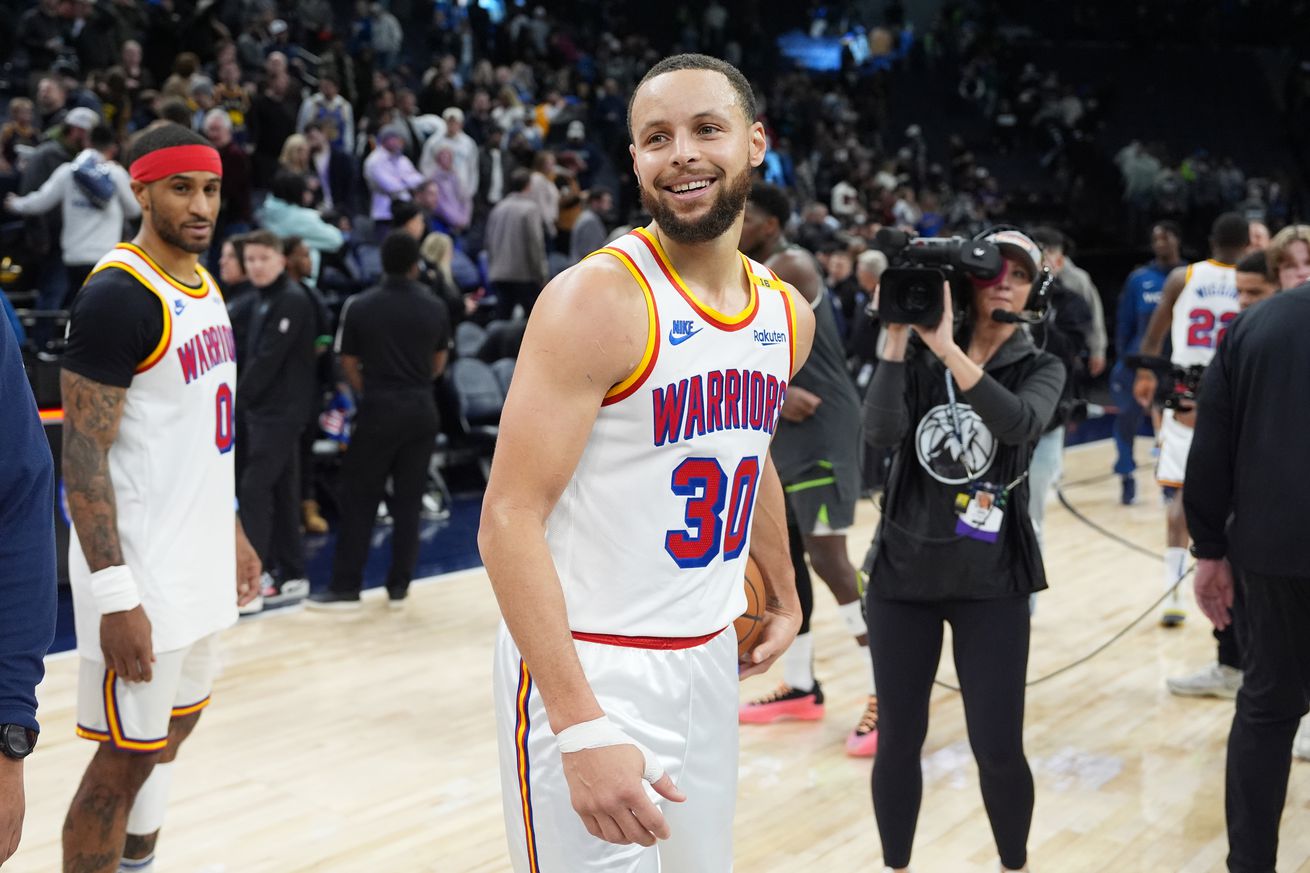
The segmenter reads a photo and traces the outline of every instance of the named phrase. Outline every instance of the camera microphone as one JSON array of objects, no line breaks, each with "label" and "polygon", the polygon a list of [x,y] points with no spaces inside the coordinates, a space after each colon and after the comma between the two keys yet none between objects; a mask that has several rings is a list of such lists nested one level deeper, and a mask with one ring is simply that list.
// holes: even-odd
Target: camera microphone
[{"label": "camera microphone", "polygon": [[1008,324],[1020,324],[1035,325],[1041,323],[1044,316],[1026,311],[1018,314],[1002,309],[998,308],[991,311],[991,320],[998,322]]}]

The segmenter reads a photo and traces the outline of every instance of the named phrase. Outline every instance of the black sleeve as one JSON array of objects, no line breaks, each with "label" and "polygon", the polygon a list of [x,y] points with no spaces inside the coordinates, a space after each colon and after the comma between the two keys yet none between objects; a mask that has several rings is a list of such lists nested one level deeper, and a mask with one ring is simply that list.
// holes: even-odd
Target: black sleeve
[{"label": "black sleeve", "polygon": [[77,295],[72,306],[66,348],[61,363],[64,368],[101,384],[125,388],[130,385],[138,367],[156,350],[164,334],[164,313],[162,300],[127,272],[117,269],[105,269],[91,277]]},{"label": "black sleeve", "polygon": [[964,393],[969,403],[1002,444],[1015,445],[1037,441],[1051,420],[1061,395],[1066,377],[1064,365],[1053,355],[1045,354],[1041,363],[1025,380],[1016,392],[1012,392],[987,373],[975,386]]},{"label": "black sleeve", "polygon": [[341,311],[334,350],[339,355],[359,356],[361,352],[358,324],[360,317],[358,307],[361,296],[357,294],[347,299]]},{"label": "black sleeve", "polygon": [[1233,398],[1231,394],[1232,336],[1231,329],[1222,338],[1213,360],[1206,370],[1199,394],[1195,428],[1187,463],[1187,487],[1182,490],[1188,530],[1195,544],[1195,552],[1198,557],[1212,559],[1224,558],[1227,553],[1226,523],[1231,512],[1233,485]]},{"label": "black sleeve", "polygon": [[[238,395],[247,409],[257,407],[267,390],[283,375],[283,366],[297,339],[304,334],[313,337],[317,324],[313,306],[306,294],[288,290],[277,295],[263,320],[259,336],[250,338],[250,361],[239,376]],[[287,323],[286,330],[281,329],[284,319]]]},{"label": "black sleeve", "polygon": [[865,399],[864,410],[864,430],[867,442],[872,446],[886,448],[898,446],[910,426],[906,397],[907,362],[902,361],[896,362],[879,360]]},{"label": "black sleeve", "polygon": [[433,311],[436,337],[433,348],[435,352],[450,348],[452,341],[452,334],[451,319],[446,306],[439,301],[434,301]]}]

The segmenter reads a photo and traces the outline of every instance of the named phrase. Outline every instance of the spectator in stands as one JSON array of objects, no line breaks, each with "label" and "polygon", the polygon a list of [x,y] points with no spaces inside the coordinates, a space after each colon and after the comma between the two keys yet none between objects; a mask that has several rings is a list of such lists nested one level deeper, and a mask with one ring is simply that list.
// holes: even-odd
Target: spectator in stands
[{"label": "spectator in stands", "polygon": [[251,106],[251,97],[242,81],[240,67],[236,62],[232,61],[219,65],[219,80],[215,87],[215,98],[217,106],[225,110],[232,122],[234,141],[243,146],[248,142],[249,134],[247,123]]},{"label": "spectator in stands", "polygon": [[240,371],[237,392],[244,410],[248,446],[238,490],[240,513],[243,526],[266,571],[261,606],[305,598],[308,592],[300,530],[299,439],[315,401],[315,340],[320,320],[306,291],[287,277],[281,241],[271,231],[259,230],[246,235],[242,246],[245,271],[260,296],[248,332],[247,359]]},{"label": "spectator in stands", "polygon": [[576,220],[571,231],[569,260],[570,264],[576,264],[589,254],[603,247],[608,237],[608,229],[609,217],[613,207],[613,197],[609,190],[598,188],[587,192],[586,207]]},{"label": "spectator in stands", "polygon": [[363,166],[364,179],[371,193],[370,215],[381,232],[390,228],[393,202],[408,201],[412,199],[412,193],[426,180],[403,153],[403,137],[399,130],[391,126],[385,126],[379,131],[377,148],[365,159]]},{"label": "spectator in stands", "polygon": [[1181,231],[1174,222],[1163,221],[1156,224],[1151,230],[1151,247],[1154,257],[1152,261],[1130,273],[1120,294],[1117,312],[1115,341],[1118,358],[1110,376],[1110,387],[1115,404],[1118,408],[1114,429],[1114,437],[1117,456],[1113,471],[1121,478],[1121,504],[1132,505],[1136,499],[1134,441],[1145,412],[1133,398],[1132,388],[1136,370],[1126,365],[1126,358],[1138,352],[1152,314],[1161,300],[1165,281],[1172,270],[1183,264],[1181,253]]},{"label": "spectator in stands", "polygon": [[287,138],[295,133],[300,104],[300,96],[289,75],[286,57],[277,51],[269,55],[265,63],[265,86],[252,103],[247,121],[253,146],[254,182],[256,188],[267,188],[276,172],[282,147]]},{"label": "spectator in stands", "polygon": [[[320,399],[329,392],[333,383],[331,359],[327,352],[331,346],[333,333],[331,312],[314,285],[315,264],[312,257],[312,251],[299,236],[283,237],[283,253],[286,259],[286,271],[289,281],[299,284],[313,303],[317,317],[317,332],[315,344],[317,384],[314,388]],[[320,535],[328,532],[328,524],[321,515],[315,478],[313,445],[319,433],[318,418],[323,405],[321,399],[310,407],[309,416],[301,433],[299,465],[300,472],[302,525],[306,533]]]},{"label": "spectator in stands", "polygon": [[390,605],[403,607],[417,560],[421,503],[427,480],[427,471],[439,425],[432,384],[444,369],[451,333],[446,310],[418,281],[419,245],[410,235],[393,230],[383,241],[381,253],[385,277],[380,285],[346,301],[336,342],[342,370],[359,400],[356,423],[341,471],[341,513],[330,589],[313,595],[307,605],[314,609],[357,609],[376,511],[389,476],[393,485],[388,504],[393,519],[392,558],[386,582]]},{"label": "spectator in stands", "polygon": [[435,164],[427,175],[435,191],[432,213],[450,234],[458,236],[469,226],[472,215],[472,193],[465,188],[465,184],[456,170],[454,148],[448,143],[443,143],[436,153]]},{"label": "spectator in stands", "polygon": [[1248,252],[1261,251],[1267,248],[1271,239],[1270,231],[1267,225],[1262,221],[1254,220],[1249,222],[1250,244],[1248,248]]},{"label": "spectator in stands", "polygon": [[120,60],[119,65],[125,74],[125,84],[129,98],[135,103],[142,90],[154,89],[155,83],[152,73],[142,65],[142,47],[136,39],[129,39],[123,43],[120,53]]},{"label": "spectator in stands", "polygon": [[475,205],[479,213],[483,214],[498,203],[504,197],[506,181],[517,165],[514,159],[504,146],[505,132],[498,127],[492,127],[478,155],[479,182],[475,195]]},{"label": "spectator in stands", "polygon": [[0,129],[0,176],[17,176],[19,167],[19,146],[35,149],[41,143],[40,132],[34,125],[34,105],[30,99],[23,97],[14,97],[9,102],[6,122]]},{"label": "spectator in stands", "polygon": [[[80,151],[72,162],[61,164],[38,190],[21,197],[11,193],[5,200],[6,209],[19,215],[39,215],[60,207],[62,219],[61,251],[67,278],[67,291],[60,308],[67,308],[96,263],[122,240],[124,219],[140,216],[141,208],[131,188],[131,181],[125,169],[114,162],[117,146],[112,130],[103,124],[98,124],[90,131],[88,148]],[[76,109],[71,115],[90,110]]]},{"label": "spectator in stands", "polygon": [[517,304],[522,306],[526,317],[529,313],[548,276],[545,227],[540,207],[529,191],[532,175],[528,170],[520,168],[511,173],[508,195],[492,209],[487,222],[485,243],[488,260],[488,278],[496,298],[496,318],[510,319]]},{"label": "spectator in stands", "polygon": [[19,19],[18,28],[18,42],[27,53],[29,68],[36,70],[49,69],[64,46],[64,25],[59,14],[60,0],[40,0],[38,5],[25,11]]},{"label": "spectator in stands", "polygon": [[304,184],[304,199],[298,205],[315,207],[321,202],[320,182],[310,163],[310,150],[307,138],[303,134],[296,133],[287,137],[283,144],[279,157],[277,175],[290,174],[300,177]]},{"label": "spectator in stands", "polygon": [[396,17],[385,8],[382,3],[374,1],[370,7],[371,43],[378,69],[388,73],[395,67],[403,41],[403,31]]},{"label": "spectator in stands", "polygon": [[305,183],[302,177],[294,173],[280,172],[274,179],[260,216],[262,226],[279,237],[297,237],[309,248],[311,259],[310,277],[315,281],[319,273],[322,254],[339,251],[344,242],[344,235],[340,229],[327,221],[316,210],[302,205],[305,199]]},{"label": "spectator in stands", "polygon": [[556,234],[560,208],[560,193],[556,183],[556,165],[554,153],[544,149],[537,152],[533,158],[528,194],[537,204],[543,219],[545,232],[548,237],[553,239]]},{"label": "spectator in stands", "polygon": [[222,162],[223,178],[220,213],[214,237],[218,243],[233,233],[243,233],[248,230],[253,219],[251,198],[252,180],[252,167],[249,155],[234,141],[231,117],[225,109],[215,107],[205,114],[202,131],[218,151]]},{"label": "spectator in stands", "polygon": [[420,246],[420,261],[419,281],[431,288],[434,294],[447,305],[450,322],[453,326],[477,311],[477,301],[473,295],[462,295],[453,275],[453,263],[454,247],[452,237],[442,232],[432,232],[425,237]]},{"label": "spectator in stands", "polygon": [[452,152],[453,168],[470,198],[477,194],[479,187],[479,146],[464,130],[464,112],[457,107],[451,106],[442,113],[445,129],[445,134],[434,134],[423,147],[419,167],[422,172],[431,179],[438,152],[446,147]]},{"label": "spectator in stands", "polygon": [[423,240],[430,231],[428,218],[417,201],[396,203],[393,208],[393,220],[391,224],[392,229],[404,232],[414,238],[416,242]]},{"label": "spectator in stands", "polygon": [[66,103],[66,93],[64,87],[56,78],[47,76],[39,80],[36,93],[37,126],[40,131],[47,131],[64,120],[68,110]]},{"label": "spectator in stands", "polygon": [[317,179],[322,198],[320,206],[325,212],[335,210],[347,214],[354,209],[355,196],[356,164],[352,155],[339,148],[330,141],[324,128],[320,122],[312,121],[304,127],[304,135],[308,143],[311,169]]},{"label": "spectator in stands", "polygon": [[302,133],[306,133],[310,123],[317,123],[333,148],[352,155],[355,147],[355,124],[353,110],[349,102],[341,95],[339,81],[331,73],[319,76],[319,89],[302,103],[298,114],[297,129]]}]

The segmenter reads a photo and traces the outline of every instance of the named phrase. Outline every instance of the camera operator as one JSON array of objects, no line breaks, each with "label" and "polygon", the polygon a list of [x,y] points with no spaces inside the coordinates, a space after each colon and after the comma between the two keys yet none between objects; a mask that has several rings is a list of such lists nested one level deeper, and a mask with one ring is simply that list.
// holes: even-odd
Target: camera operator
[{"label": "camera operator", "polygon": [[[1028,595],[1047,587],[1037,541],[1029,517],[1027,476],[1033,448],[1056,409],[1066,375],[1057,357],[1038,350],[1020,324],[1026,321],[1035,279],[1046,284],[1039,247],[1023,234],[1007,230],[986,236],[1004,258],[999,282],[972,282],[958,334],[949,290],[945,291],[945,311],[936,327],[920,327],[886,323],[887,305],[883,304],[885,343],[865,402],[865,431],[871,445],[897,448],[877,535],[865,567],[870,570],[866,605],[874,670],[880,697],[880,744],[873,774],[873,798],[886,864],[900,871],[908,865],[922,791],[921,748],[927,731],[930,693],[939,661],[945,621],[952,626],[955,660],[986,808],[1004,871],[1025,869],[1034,795],[1032,777],[1023,750],[1024,685],[1029,641]],[[885,302],[891,294],[890,274],[884,274],[880,294]]]}]

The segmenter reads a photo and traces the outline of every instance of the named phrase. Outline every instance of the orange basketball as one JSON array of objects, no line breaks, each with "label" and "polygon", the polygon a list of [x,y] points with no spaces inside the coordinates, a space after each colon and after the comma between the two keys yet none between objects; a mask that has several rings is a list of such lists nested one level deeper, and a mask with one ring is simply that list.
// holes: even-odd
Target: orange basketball
[{"label": "orange basketball", "polygon": [[734,621],[738,642],[739,661],[743,660],[759,641],[762,631],[762,626],[765,610],[765,589],[761,572],[755,561],[748,556],[744,582],[744,588],[747,604],[745,612]]}]

